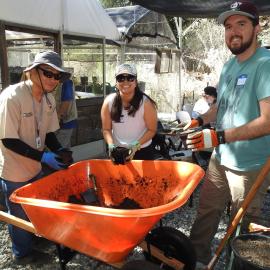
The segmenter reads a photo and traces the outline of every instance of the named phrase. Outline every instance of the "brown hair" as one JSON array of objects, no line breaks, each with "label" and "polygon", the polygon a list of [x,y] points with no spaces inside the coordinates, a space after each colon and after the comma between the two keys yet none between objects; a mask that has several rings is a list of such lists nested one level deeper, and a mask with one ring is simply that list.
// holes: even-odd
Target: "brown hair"
[{"label": "brown hair", "polygon": [[[157,107],[156,102],[146,94],[141,91],[137,85],[135,88],[135,92],[133,97],[131,101],[130,100],[130,105],[128,109],[128,115],[130,115],[134,117],[142,102],[143,98],[143,96],[145,96],[153,103],[155,107]],[[113,102],[111,110],[111,116],[112,120],[116,122],[120,122],[121,114],[122,116],[122,111],[123,107],[121,98],[119,90],[117,89],[116,95],[113,101]]]}]

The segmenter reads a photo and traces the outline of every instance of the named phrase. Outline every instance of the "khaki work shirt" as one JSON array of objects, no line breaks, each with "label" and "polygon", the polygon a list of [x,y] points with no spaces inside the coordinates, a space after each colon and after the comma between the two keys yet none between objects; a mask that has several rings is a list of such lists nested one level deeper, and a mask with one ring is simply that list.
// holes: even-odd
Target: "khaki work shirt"
[{"label": "khaki work shirt", "polygon": [[[45,138],[47,133],[56,131],[59,127],[56,109],[55,101],[52,95],[48,93],[47,97],[51,103],[49,104],[44,95],[40,103],[34,101],[31,92],[31,81],[26,81],[10,86],[2,91],[0,95],[0,140],[5,138],[14,138],[19,139],[33,148],[43,152],[45,145]],[[0,141],[0,177],[6,180],[14,182],[24,182],[36,176],[41,170],[41,163],[32,159],[16,153],[6,148]],[[40,147],[37,147],[37,137],[40,136]]]}]

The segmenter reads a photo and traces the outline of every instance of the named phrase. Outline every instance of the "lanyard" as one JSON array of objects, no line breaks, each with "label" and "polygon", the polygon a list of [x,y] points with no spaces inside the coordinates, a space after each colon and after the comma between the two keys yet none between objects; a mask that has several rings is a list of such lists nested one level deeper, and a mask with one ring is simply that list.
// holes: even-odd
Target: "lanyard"
[{"label": "lanyard", "polygon": [[39,133],[41,129],[42,116],[43,108],[43,96],[41,100],[41,105],[39,111],[39,113],[36,106],[36,103],[38,102],[35,101],[33,95],[32,97],[33,109],[35,121],[35,128],[37,137],[39,137]]},{"label": "lanyard", "polygon": [[25,84],[29,91],[30,96],[31,94],[33,110],[35,127],[36,138],[35,139],[36,147],[39,148],[41,147],[41,141],[40,134],[42,118],[43,108],[43,97],[42,95],[41,101],[41,105],[39,111],[37,111],[36,104],[36,102],[33,96],[32,92],[32,88],[30,85],[30,88],[26,82]]}]

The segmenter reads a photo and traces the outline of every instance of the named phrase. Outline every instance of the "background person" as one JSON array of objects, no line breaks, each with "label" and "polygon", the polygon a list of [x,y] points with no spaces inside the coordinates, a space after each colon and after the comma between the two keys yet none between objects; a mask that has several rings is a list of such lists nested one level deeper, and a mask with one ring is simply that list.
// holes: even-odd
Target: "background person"
[{"label": "background person", "polygon": [[151,160],[159,158],[161,157],[151,144],[153,136],[156,134],[157,126],[157,112],[155,102],[148,96],[139,89],[137,79],[137,72],[135,66],[127,64],[123,64],[117,67],[115,76],[116,80],[116,93],[111,94],[106,97],[102,106],[101,113],[103,136],[109,147],[110,156],[115,147],[120,146],[125,147],[131,150],[131,154],[130,159]]},{"label": "background person", "polygon": [[196,118],[200,115],[206,113],[210,107],[211,106],[216,102],[217,94],[216,88],[211,86],[208,86],[204,88],[204,92],[202,96],[194,105],[192,112],[192,118]]},{"label": "background person", "polygon": [[[56,138],[54,133],[59,127],[58,120],[55,108],[55,100],[51,93],[56,87],[60,81],[71,75],[62,69],[62,62],[58,54],[51,51],[36,54],[33,64],[24,70],[25,80],[15,85],[11,85],[2,91],[0,95],[0,177],[8,211],[12,215],[27,220],[28,219],[21,205],[10,201],[9,198],[13,191],[42,177],[42,169],[41,162],[56,170],[64,169],[70,164],[65,164],[61,158],[61,146]],[[19,264],[24,264],[38,260],[42,260],[43,255],[32,249],[32,244],[33,234],[17,227],[9,224],[8,227],[12,243],[12,250],[14,261]],[[46,145],[52,152],[45,152],[44,149]]]},{"label": "background person", "polygon": [[[218,85],[218,99],[216,104],[210,108],[208,112],[187,124],[185,128],[193,127],[216,120],[216,131],[207,129],[197,132],[188,135],[187,143],[192,150],[200,150],[210,145],[216,147],[212,155],[200,194],[200,201],[196,219],[191,230],[190,238],[196,250],[198,261],[204,264],[208,264],[211,257],[211,242],[217,230],[222,212],[229,201],[231,201],[231,218],[233,218],[254,182],[262,167],[270,156],[270,86],[269,81],[270,59],[270,53],[267,49],[260,47],[257,39],[260,29],[258,11],[254,4],[249,2],[239,1],[232,4],[229,10],[223,13],[218,17],[218,21],[225,26],[225,40],[228,47],[235,56],[224,65]],[[243,232],[247,231],[248,224],[257,220],[261,213],[261,206],[270,180],[268,175],[262,186],[257,192],[255,197],[251,203],[243,220],[242,227]]]},{"label": "background person", "polygon": [[60,129],[56,131],[56,135],[59,142],[61,142],[62,147],[69,149],[71,148],[71,140],[72,134],[77,125],[77,116],[78,118],[76,103],[74,87],[73,80],[69,79],[65,81],[57,88],[55,96],[56,102],[56,108],[60,126]]}]

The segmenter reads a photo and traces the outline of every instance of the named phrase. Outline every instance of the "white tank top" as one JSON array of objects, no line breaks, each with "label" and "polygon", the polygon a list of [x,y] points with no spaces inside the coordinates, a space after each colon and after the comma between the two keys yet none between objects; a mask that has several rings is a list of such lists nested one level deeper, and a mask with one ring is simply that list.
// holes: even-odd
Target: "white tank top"
[{"label": "white tank top", "polygon": [[[140,139],[146,131],[147,129],[144,119],[144,103],[147,98],[146,96],[143,96],[143,100],[140,105],[139,109],[136,112],[134,116],[128,115],[128,110],[122,109],[122,113],[120,118],[120,122],[116,122],[112,121],[112,132],[114,143],[119,146],[123,146],[124,147],[133,142]],[[108,96],[109,102],[109,111],[111,112],[113,101],[117,93],[113,93]],[[143,148],[151,144],[152,140],[149,140],[140,147]]]}]

